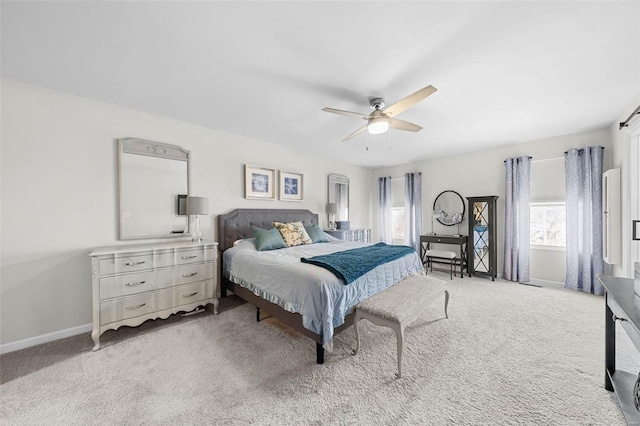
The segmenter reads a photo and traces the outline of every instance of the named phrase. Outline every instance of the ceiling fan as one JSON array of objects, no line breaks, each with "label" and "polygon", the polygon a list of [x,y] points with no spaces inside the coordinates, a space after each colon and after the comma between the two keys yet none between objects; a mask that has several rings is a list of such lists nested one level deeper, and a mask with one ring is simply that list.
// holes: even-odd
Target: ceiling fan
[{"label": "ceiling fan", "polygon": [[412,123],[394,118],[398,115],[432,94],[437,90],[434,86],[428,85],[392,105],[386,109],[382,109],[385,105],[383,98],[378,97],[370,99],[370,108],[374,110],[368,115],[326,107],[321,110],[333,113],[367,120],[367,124],[357,130],[345,138],[343,142],[352,139],[367,130],[371,134],[378,134],[386,132],[390,128],[400,130],[416,132],[420,131],[422,127]]}]

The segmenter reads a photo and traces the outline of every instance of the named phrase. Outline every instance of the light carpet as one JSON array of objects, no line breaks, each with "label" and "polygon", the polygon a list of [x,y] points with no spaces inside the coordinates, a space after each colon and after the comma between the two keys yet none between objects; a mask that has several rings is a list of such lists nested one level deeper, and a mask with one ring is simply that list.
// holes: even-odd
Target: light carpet
[{"label": "light carpet", "polygon": [[613,395],[603,388],[604,366],[604,298],[574,292],[525,286],[500,280],[470,278],[447,280],[450,294],[449,319],[443,319],[444,296],[433,303],[427,311],[406,329],[402,379],[396,379],[396,342],[394,332],[362,320],[362,349],[356,357],[351,354],[356,342],[352,328],[335,337],[334,351],[322,366],[315,364],[315,343],[270,319],[256,324],[254,308],[246,303],[214,315],[195,316],[174,321],[154,321],[160,326],[107,343],[98,352],[84,351],[5,382],[0,388],[0,417],[2,425],[49,424],[205,424],[228,425],[443,425],[513,424],[558,425],[624,425],[624,419]]}]

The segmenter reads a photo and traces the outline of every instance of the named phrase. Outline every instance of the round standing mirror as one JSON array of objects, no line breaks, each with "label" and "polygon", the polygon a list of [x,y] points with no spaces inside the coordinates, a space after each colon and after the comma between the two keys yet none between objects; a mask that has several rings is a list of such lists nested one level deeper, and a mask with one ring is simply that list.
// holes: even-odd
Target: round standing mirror
[{"label": "round standing mirror", "polygon": [[465,203],[460,194],[452,190],[446,190],[439,194],[436,198],[433,205],[433,214],[437,221],[442,224],[448,226],[456,225],[462,222],[464,218],[465,208]]}]

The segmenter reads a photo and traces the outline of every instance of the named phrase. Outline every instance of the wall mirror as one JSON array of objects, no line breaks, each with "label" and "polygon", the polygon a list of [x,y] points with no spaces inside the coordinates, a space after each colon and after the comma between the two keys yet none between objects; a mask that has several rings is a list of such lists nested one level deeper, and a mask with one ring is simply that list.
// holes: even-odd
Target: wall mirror
[{"label": "wall mirror", "polygon": [[433,205],[433,214],[437,221],[443,225],[450,226],[456,225],[462,222],[464,218],[465,208],[465,202],[457,191],[447,190],[439,194],[436,198]]},{"label": "wall mirror", "polygon": [[337,221],[349,221],[349,178],[343,175],[335,174],[330,174],[328,177],[328,203],[336,203],[338,206],[337,213],[335,219]]},{"label": "wall mirror", "polygon": [[189,217],[180,208],[189,192],[189,165],[190,153],[182,147],[134,138],[118,139],[119,217],[119,240],[135,239],[184,237],[188,226]]}]

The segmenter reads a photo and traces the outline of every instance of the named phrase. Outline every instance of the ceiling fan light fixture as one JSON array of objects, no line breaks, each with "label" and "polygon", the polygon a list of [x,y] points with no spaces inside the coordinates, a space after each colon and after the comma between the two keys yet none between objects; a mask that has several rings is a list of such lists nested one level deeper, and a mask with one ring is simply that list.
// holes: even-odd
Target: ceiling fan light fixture
[{"label": "ceiling fan light fixture", "polygon": [[379,134],[383,133],[387,131],[389,127],[389,122],[386,118],[378,117],[379,118],[374,118],[370,120],[367,127],[369,134]]}]

